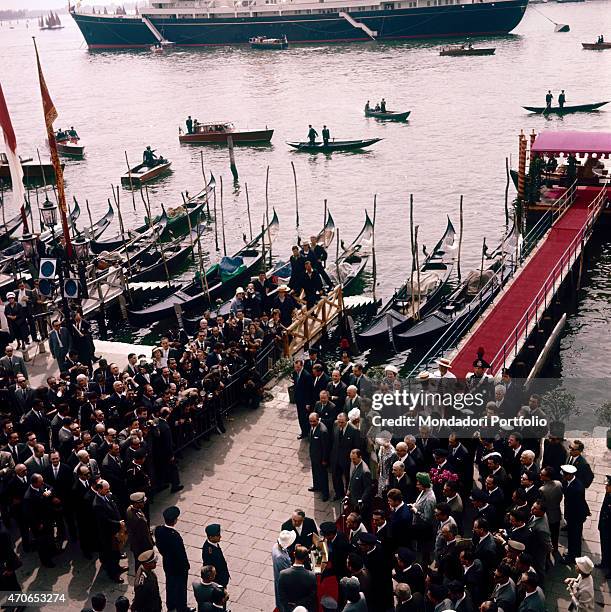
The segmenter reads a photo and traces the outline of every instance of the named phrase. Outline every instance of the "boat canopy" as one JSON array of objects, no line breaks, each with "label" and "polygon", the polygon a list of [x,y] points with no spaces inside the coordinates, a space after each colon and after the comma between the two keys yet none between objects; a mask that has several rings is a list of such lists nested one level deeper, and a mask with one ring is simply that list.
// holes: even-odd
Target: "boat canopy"
[{"label": "boat canopy", "polygon": [[557,156],[562,155],[567,156],[571,154],[582,157],[586,155],[609,158],[611,154],[611,132],[599,132],[569,131],[555,132],[547,131],[537,135],[531,150],[532,153],[536,153]]}]

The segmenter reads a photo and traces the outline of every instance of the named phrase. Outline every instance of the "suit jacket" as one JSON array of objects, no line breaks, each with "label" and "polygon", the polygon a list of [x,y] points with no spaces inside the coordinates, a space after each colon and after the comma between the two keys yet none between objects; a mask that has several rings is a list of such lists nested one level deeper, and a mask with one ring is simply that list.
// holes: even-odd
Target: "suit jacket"
[{"label": "suit jacket", "polygon": [[22,374],[27,380],[28,374],[24,359],[22,357],[12,354],[14,355],[10,358],[6,355],[0,358],[0,366],[3,368],[14,377],[18,374]]},{"label": "suit jacket", "polygon": [[549,554],[552,550],[551,537],[547,516],[538,518],[533,516],[528,525],[531,531],[530,546],[528,549],[531,553],[533,557],[534,566],[540,576],[545,574],[546,567]]},{"label": "suit jacket", "polygon": [[296,372],[292,372],[292,378],[294,385],[294,392],[295,402],[298,407],[308,405],[312,406],[314,401],[313,392],[312,376],[306,371],[302,370],[298,376]]},{"label": "suit jacket", "polygon": [[405,473],[399,480],[395,475],[391,473],[389,480],[388,489],[397,488],[402,494],[404,502],[408,503],[412,501],[415,497],[416,490],[415,486],[408,476]]},{"label": "suit jacket", "polygon": [[537,589],[530,595],[524,598],[520,604],[518,608],[518,612],[545,612],[546,610],[545,597],[541,588],[537,586]]},{"label": "suit jacket", "polygon": [[132,505],[126,511],[125,519],[126,527],[128,532],[130,549],[134,554],[136,558],[145,551],[153,549],[154,543],[151,534],[149,524],[143,511],[135,509]]},{"label": "suit jacket", "polygon": [[465,571],[464,569],[462,579],[465,583],[465,587],[469,594],[474,604],[478,606],[487,598],[489,582],[490,582],[489,573],[485,571],[483,563],[480,559],[474,559],[473,565]]},{"label": "suit jacket", "polygon": [[346,397],[343,410],[346,414],[351,410],[355,408],[361,409],[361,399],[358,395],[353,399],[349,399],[351,398]]},{"label": "suit jacket", "polygon": [[200,580],[192,583],[193,592],[198,608],[198,612],[202,612],[205,608],[204,607],[205,604],[210,602],[214,589],[221,587],[216,583],[203,584]]},{"label": "suit jacket", "polygon": [[330,440],[328,431],[324,423],[319,422],[315,429],[310,428],[309,439],[310,444],[309,449],[310,458],[312,465],[319,465],[329,460],[330,448]]},{"label": "suit jacket", "polygon": [[2,484],[3,482],[7,482],[11,478],[14,473],[15,463],[14,459],[12,455],[9,451],[2,450],[0,453],[0,493],[3,492],[4,488]]},{"label": "suit jacket", "polygon": [[[59,332],[59,339],[58,339],[56,330],[51,331],[49,335],[49,345],[51,353],[55,359],[63,359],[67,354],[71,346],[71,338],[68,328],[61,326]],[[60,347],[60,340],[62,345]]]},{"label": "suit jacket", "polygon": [[166,575],[179,576],[187,574],[190,567],[182,537],[174,528],[163,525],[155,528],[154,533],[156,545],[163,559],[163,568]]},{"label": "suit jacket", "polygon": [[412,593],[418,593],[424,596],[425,588],[425,576],[424,571],[421,565],[417,563],[412,564],[404,570],[396,572],[396,581],[405,583],[409,585]]},{"label": "suit jacket", "polygon": [[114,534],[118,532],[120,528],[121,515],[117,505],[110,494],[108,500],[103,499],[100,495],[95,495],[92,506],[97,523],[100,545],[103,551],[112,549]]},{"label": "suit jacket", "polygon": [[49,458],[46,453],[43,457],[37,458],[33,456],[28,459],[24,464],[27,468],[28,472],[28,477],[30,477],[34,474],[37,473],[42,475],[49,466],[50,464]]},{"label": "suit jacket", "polygon": [[412,593],[412,597],[408,601],[398,604],[395,609],[396,612],[421,612],[425,607],[424,603],[423,596],[420,592]]},{"label": "suit jacket", "polygon": [[278,587],[281,606],[281,612],[292,612],[296,606],[304,606],[310,612],[315,612],[317,603],[316,602],[317,583],[315,573],[302,566],[297,566],[293,565],[292,567],[282,570],[279,577]]},{"label": "suit jacket", "polygon": [[328,431],[332,431],[337,416],[340,411],[333,402],[329,401],[323,405],[319,400],[314,406],[314,411],[317,412],[321,420],[325,425]]},{"label": "suit jacket", "polygon": [[478,541],[474,537],[474,554],[476,558],[480,560],[485,568],[494,568],[498,562],[499,558],[498,546],[492,535],[490,535]]},{"label": "suit jacket", "polygon": [[459,557],[460,551],[458,548],[456,539],[454,542],[446,545],[439,555],[439,560],[438,564],[440,573],[448,580],[457,580],[461,579],[463,572]]},{"label": "suit jacket", "polygon": [[372,478],[370,470],[363,460],[361,463],[353,469],[351,467],[351,473],[348,486],[347,495],[353,507],[357,507],[360,500],[364,506],[368,505],[372,497]]},{"label": "suit jacket", "polygon": [[[312,545],[313,539],[313,534],[318,534],[318,529],[315,522],[312,518],[305,517],[302,526],[301,535],[297,534],[294,546],[298,545],[302,545],[309,549]],[[281,530],[294,531],[297,533],[290,519],[282,523]]]},{"label": "suit jacket", "polygon": [[327,391],[329,392],[329,396],[330,400],[338,407],[344,409],[347,392],[347,388],[345,384],[341,381],[336,384],[330,381],[327,387]]},{"label": "suit jacket", "polygon": [[344,430],[343,436],[340,436],[339,426],[335,425],[333,431],[333,441],[331,453],[331,465],[333,469],[341,469],[348,472],[350,466],[350,451],[361,446],[361,436],[359,431],[350,424],[347,424]]},{"label": "suit jacket", "polygon": [[215,567],[216,571],[216,578],[218,583],[223,586],[226,587],[230,579],[230,575],[224,555],[220,546],[212,544],[206,539],[202,547],[202,559],[203,565],[211,565]]},{"label": "suit jacket", "polygon": [[324,371],[319,378],[312,376],[313,392],[313,400],[318,403],[320,396],[320,391],[326,390],[330,381],[330,378]]},{"label": "suit jacket", "polygon": [[329,545],[329,562],[322,575],[324,577],[332,575],[337,576],[338,581],[342,576],[343,577],[348,575],[346,564],[347,556],[352,552],[352,548],[344,534],[339,531],[336,535],[334,540]]},{"label": "suit jacket", "polygon": [[50,421],[46,415],[42,413],[37,414],[34,410],[30,410],[22,417],[21,426],[24,432],[31,431],[36,434],[38,442],[48,447],[50,434]]},{"label": "suit jacket", "polygon": [[365,397],[370,398],[373,392],[373,384],[371,380],[366,376],[364,374],[357,378],[354,374],[351,374],[350,379],[350,385],[353,385],[357,387],[357,392],[360,397]]},{"label": "suit jacket", "polygon": [[55,477],[53,466],[50,465],[43,471],[44,481],[50,485],[64,504],[68,504],[70,501],[70,497],[75,478],[73,472],[70,467],[63,463],[60,463],[57,476]]},{"label": "suit jacket", "polygon": [[563,497],[563,489],[560,481],[552,480],[554,481],[545,482],[539,489],[540,495],[545,503],[547,519],[550,524],[556,524],[560,522],[562,517],[561,504]]},{"label": "suit jacket", "polygon": [[[573,460],[573,464],[577,469],[575,476],[579,479],[586,489],[593,483],[594,475],[590,466],[586,459],[583,455],[579,455]],[[569,458],[569,463],[571,460]]]},{"label": "suit jacket", "polygon": [[476,612],[475,606],[468,592],[466,592],[464,597],[460,603],[453,601],[453,608],[455,612]]},{"label": "suit jacket", "polygon": [[395,548],[410,546],[409,545],[412,538],[411,531],[412,522],[413,518],[412,513],[408,506],[404,503],[401,507],[389,513],[388,523],[390,528],[391,540]]},{"label": "suit jacket", "polygon": [[570,483],[563,481],[562,485],[564,497],[564,517],[567,523],[583,523],[590,514],[590,510],[585,498],[585,488],[582,482],[575,476]]},{"label": "suit jacket", "polygon": [[23,388],[16,386],[12,393],[12,398],[15,403],[17,414],[25,414],[30,410],[35,394],[35,390],[29,387]]},{"label": "suit jacket", "polygon": [[503,609],[503,612],[515,612],[516,608],[517,595],[515,583],[510,577],[508,583],[502,586],[496,585],[493,591],[491,598],[494,601]]}]

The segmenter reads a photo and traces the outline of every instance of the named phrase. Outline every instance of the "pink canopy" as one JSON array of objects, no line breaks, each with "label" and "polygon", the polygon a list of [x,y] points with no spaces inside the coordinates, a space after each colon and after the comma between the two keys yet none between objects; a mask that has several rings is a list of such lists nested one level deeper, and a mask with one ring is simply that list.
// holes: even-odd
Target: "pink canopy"
[{"label": "pink canopy", "polygon": [[538,153],[556,156],[574,154],[581,156],[588,154],[598,157],[608,157],[611,153],[611,133],[605,132],[564,131],[562,132],[541,132],[536,138],[531,150],[534,153]]}]

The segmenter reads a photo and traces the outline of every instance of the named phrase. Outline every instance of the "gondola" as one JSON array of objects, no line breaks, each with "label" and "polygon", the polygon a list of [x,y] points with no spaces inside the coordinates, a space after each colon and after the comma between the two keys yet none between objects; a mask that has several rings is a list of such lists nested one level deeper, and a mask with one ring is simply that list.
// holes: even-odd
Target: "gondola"
[{"label": "gondola", "polygon": [[[6,221],[4,228],[5,231],[0,235],[0,247],[7,245],[11,241],[11,237],[15,232],[23,223],[23,217],[20,212],[12,218]],[[27,201],[24,206],[24,214],[27,218],[30,214],[30,205]],[[3,202],[1,205],[4,206]]]},{"label": "gondola", "polygon": [[420,266],[419,275],[420,284],[418,288],[418,275],[415,271],[393,295],[385,304],[369,326],[357,335],[362,344],[372,344],[387,338],[393,342],[395,334],[401,333],[415,323],[416,318],[422,318],[438,304],[442,296],[454,266],[456,257],[455,230],[448,216],[445,232],[432,251]]},{"label": "gondola", "polygon": [[[174,213],[171,220],[163,207],[162,214],[154,217],[150,225],[145,217],[146,223],[142,226],[128,231],[128,239],[136,238],[138,234],[142,234],[149,230],[151,224],[156,226],[163,217],[165,225],[161,240],[171,235],[176,236],[184,234],[188,231],[188,222],[186,217],[184,205],[170,210]],[[186,205],[189,210],[189,216],[192,224],[196,223],[198,218],[207,204],[208,199],[215,189],[216,182],[215,178],[212,174],[205,188],[196,195],[187,199]],[[90,249],[95,255],[104,251],[113,251],[123,246],[123,240],[121,235],[117,234],[113,237],[104,241],[92,241],[90,245]]]},{"label": "gondola", "polygon": [[346,151],[359,150],[370,146],[382,140],[381,138],[370,138],[372,139],[352,140],[336,140],[330,141],[326,146],[322,142],[318,141],[313,144],[309,142],[287,142],[288,145],[299,151],[314,153],[322,152],[327,153],[337,151]]},{"label": "gondola", "polygon": [[456,327],[461,325],[463,333],[467,331],[472,321],[467,321],[476,308],[486,308],[492,301],[508,278],[511,270],[515,265],[515,253],[520,237],[515,224],[511,230],[504,238],[500,245],[488,258],[489,263],[484,270],[474,270],[468,274],[463,283],[450,295],[441,302],[438,307],[423,318],[407,331],[397,334],[396,338],[401,341],[412,344],[433,339],[439,337],[452,325]]},{"label": "gondola", "polygon": [[576,105],[560,107],[539,107],[523,106],[524,109],[532,113],[545,115],[554,114],[561,115],[579,112],[592,112],[597,110],[603,106],[609,103],[609,101],[603,101],[603,102],[588,104]]},{"label": "gondola", "polygon": [[233,290],[261,264],[264,255],[263,248],[268,249],[278,231],[278,218],[275,210],[273,217],[266,229],[231,257],[223,257],[220,262],[210,267],[205,273],[205,281],[197,279],[183,286],[172,295],[157,303],[139,310],[128,310],[128,317],[133,324],[140,325],[163,319],[174,314],[174,305],[179,305],[186,311],[209,306]]},{"label": "gondola", "polygon": [[152,251],[145,254],[140,260],[137,265],[132,267],[129,271],[129,282],[141,282],[158,280],[165,277],[166,273],[172,273],[179,269],[192,253],[198,236],[208,227],[208,223],[205,222],[192,229],[191,235],[186,238],[181,237],[171,242],[163,244],[162,248],[156,245]]},{"label": "gondola", "polygon": [[407,111],[403,112],[390,110],[384,111],[385,112],[365,108],[365,116],[374,118],[382,120],[393,121],[404,121],[408,118],[412,111]]},{"label": "gondola", "polygon": [[605,42],[601,43],[582,43],[582,45],[583,49],[588,50],[604,50],[611,49],[611,42]]},{"label": "gondola", "polygon": [[90,227],[87,227],[81,230],[77,230],[77,234],[82,236],[90,240],[97,240],[105,231],[111,223],[114,217],[114,210],[109,201],[108,203],[108,209],[106,213]]}]

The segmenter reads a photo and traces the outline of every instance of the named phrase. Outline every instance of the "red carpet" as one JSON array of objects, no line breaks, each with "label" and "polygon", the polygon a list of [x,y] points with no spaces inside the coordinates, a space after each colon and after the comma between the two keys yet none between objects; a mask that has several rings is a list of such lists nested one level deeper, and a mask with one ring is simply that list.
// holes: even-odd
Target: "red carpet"
[{"label": "red carpet", "polygon": [[[534,314],[535,306],[530,305],[561,256],[583,226],[587,218],[588,206],[600,191],[597,186],[578,189],[575,203],[554,226],[539,249],[496,305],[492,311],[488,311],[487,316],[453,360],[452,372],[459,378],[464,378],[466,374],[472,370],[472,363],[476,359],[478,347],[483,347],[485,351],[484,359],[490,362],[501,348],[529,308],[529,317]],[[497,372],[500,364],[493,364],[493,374]]]}]

